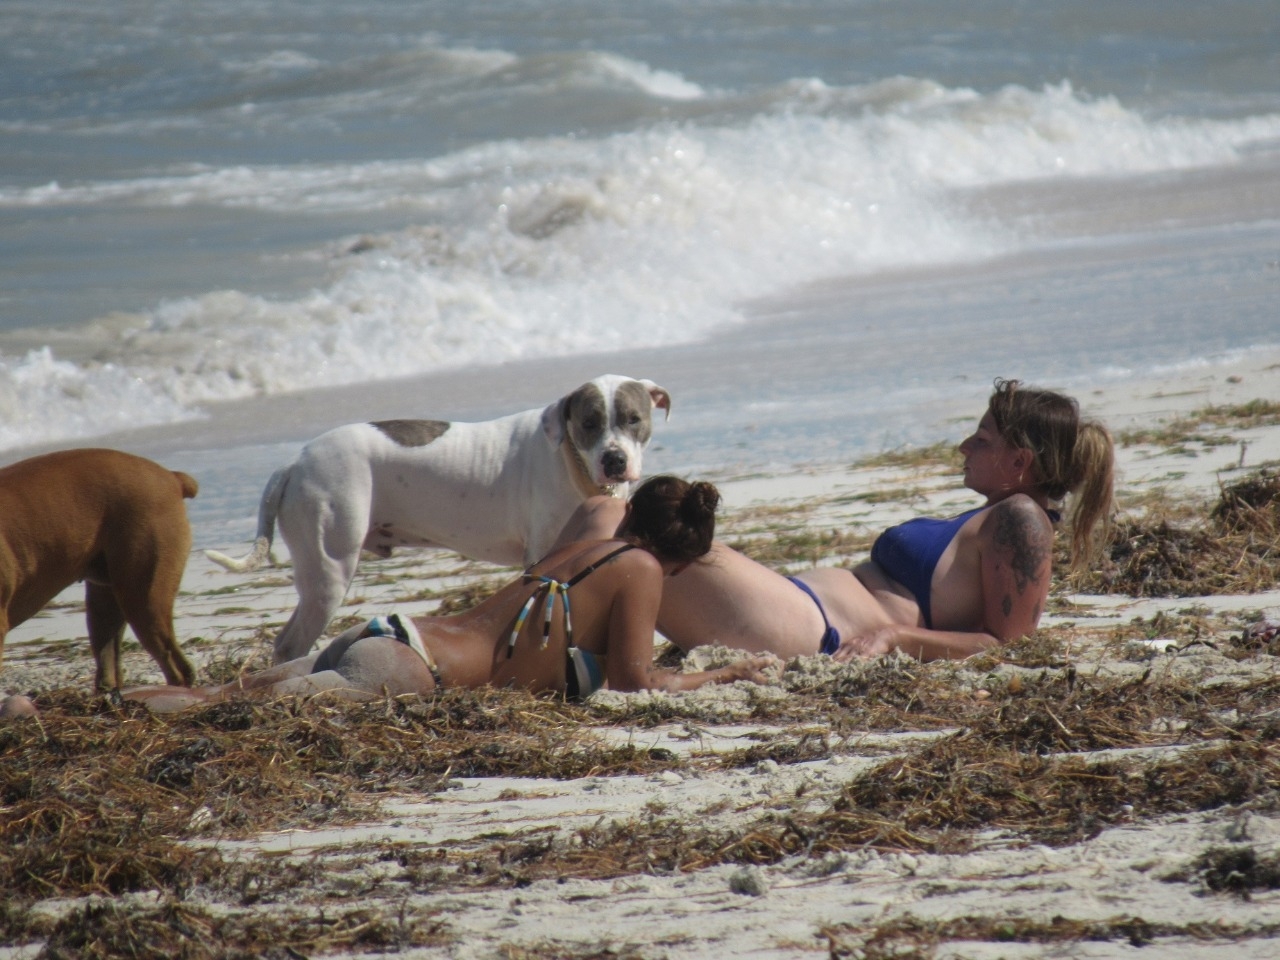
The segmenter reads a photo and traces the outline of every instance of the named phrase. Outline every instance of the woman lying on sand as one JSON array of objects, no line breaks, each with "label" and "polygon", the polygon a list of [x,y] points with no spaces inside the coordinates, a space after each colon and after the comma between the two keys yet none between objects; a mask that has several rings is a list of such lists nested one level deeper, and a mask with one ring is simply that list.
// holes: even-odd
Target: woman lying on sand
[{"label": "woman lying on sand", "polygon": [[[716,541],[704,561],[664,587],[657,628],[682,650],[710,643],[786,657],[827,653],[839,661],[900,650],[923,660],[962,657],[1031,633],[1036,628],[1049,591],[1054,531],[1060,516],[1050,505],[1075,493],[1071,520],[1073,570],[1087,563],[1093,530],[1108,517],[1112,501],[1114,450],[1109,432],[1097,421],[1081,421],[1075,400],[1057,393],[1023,387],[1018,381],[999,380],[975,432],[961,443],[965,485],[987,499],[984,505],[949,519],[919,518],[889,529],[875,543],[869,560],[852,569],[825,566],[787,578]],[[596,497],[581,509],[565,533],[615,525],[621,507]]]},{"label": "woman lying on sand", "polygon": [[472,609],[456,615],[410,617],[394,614],[355,626],[334,639],[322,652],[272,667],[223,686],[196,688],[158,686],[123,691],[125,698],[145,702],[154,711],[167,712],[255,692],[276,695],[332,692],[352,700],[383,695],[426,694],[438,688],[514,685],[536,691],[555,690],[580,700],[606,684],[613,690],[690,690],[706,684],[745,680],[760,682],[772,656],[754,656],[711,671],[681,674],[653,666],[655,625],[664,578],[688,574],[712,544],[719,493],[709,482],[690,483],[674,477],[655,477],[644,483],[626,505],[619,503],[620,520],[610,538],[561,544],[518,579]]}]

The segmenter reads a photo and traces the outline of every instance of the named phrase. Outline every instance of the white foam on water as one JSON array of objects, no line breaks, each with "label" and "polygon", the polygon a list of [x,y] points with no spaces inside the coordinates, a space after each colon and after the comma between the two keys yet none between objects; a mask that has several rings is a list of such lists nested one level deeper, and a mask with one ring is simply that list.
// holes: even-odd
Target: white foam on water
[{"label": "white foam on water", "polygon": [[[1145,119],[1111,97],[1085,98],[1064,83],[1036,91],[1010,86],[988,95],[905,77],[844,89],[807,79],[756,92],[751,116],[740,119],[741,95],[707,91],[683,78],[617,57],[591,53],[580,61],[652,95],[721,109],[721,120],[671,120],[611,135],[495,141],[430,159],[330,165],[184,167],[123,180],[12,187],[0,192],[0,204],[21,207],[112,204],[144,207],[226,207],[322,215],[384,210],[410,213],[416,226],[344,239],[310,251],[326,263],[330,280],[301,297],[275,298],[224,289],[158,304],[150,311],[84,331],[84,362],[71,362],[45,350],[0,359],[0,446],[94,435],[128,424],[172,422],[199,416],[202,404],[331,384],[354,383],[469,364],[691,341],[743,320],[742,302],[816,279],[993,257],[1034,241],[1006,226],[961,212],[954,189],[1048,178],[1121,175],[1233,163],[1250,145],[1280,138],[1280,114],[1235,120]],[[309,69],[309,65],[283,50],[254,68]],[[502,69],[503,59],[477,56],[476,70]]]}]

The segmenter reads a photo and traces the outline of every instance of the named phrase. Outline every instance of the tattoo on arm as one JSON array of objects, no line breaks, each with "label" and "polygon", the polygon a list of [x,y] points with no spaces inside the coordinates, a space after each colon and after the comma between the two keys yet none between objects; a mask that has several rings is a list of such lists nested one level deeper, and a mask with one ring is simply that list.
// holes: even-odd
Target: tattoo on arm
[{"label": "tattoo on arm", "polygon": [[[1011,565],[1015,578],[1015,584],[1019,595],[1024,594],[1029,584],[1039,583],[1039,573],[1051,556],[1051,541],[1046,538],[1042,527],[1034,516],[1010,504],[997,507],[994,543],[1011,551]],[[1006,597],[1005,606],[1009,609],[1011,598]]]}]

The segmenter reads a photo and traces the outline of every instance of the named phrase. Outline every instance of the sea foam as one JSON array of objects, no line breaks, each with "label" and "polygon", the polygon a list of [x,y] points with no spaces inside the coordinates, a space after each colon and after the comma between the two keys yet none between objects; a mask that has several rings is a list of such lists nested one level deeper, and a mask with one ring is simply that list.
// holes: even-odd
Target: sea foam
[{"label": "sea foam", "polygon": [[326,278],[305,295],[283,299],[226,289],[163,302],[118,324],[84,352],[94,360],[72,365],[45,350],[0,359],[1,446],[92,435],[121,425],[168,422],[199,416],[202,405],[217,401],[422,372],[465,364],[690,341],[742,320],[741,303],[788,287],[825,278],[992,257],[1034,241],[1011,227],[963,213],[956,190],[1036,179],[1120,175],[1233,162],[1248,145],[1280,137],[1280,115],[1229,121],[1143,118],[1111,97],[1083,98],[1066,83],[1035,91],[1013,86],[986,95],[904,77],[846,89],[800,80],[753,93],[747,116],[741,94],[707,91],[672,75],[596,55],[592,63],[651,95],[694,103],[706,113],[607,135],[495,141],[431,158],[338,165],[183,167],[129,180],[8,188],[0,203],[15,206],[122,204],[143,207],[217,207],[329,214],[394,211],[414,222],[402,229],[329,239],[306,254],[323,262]]}]

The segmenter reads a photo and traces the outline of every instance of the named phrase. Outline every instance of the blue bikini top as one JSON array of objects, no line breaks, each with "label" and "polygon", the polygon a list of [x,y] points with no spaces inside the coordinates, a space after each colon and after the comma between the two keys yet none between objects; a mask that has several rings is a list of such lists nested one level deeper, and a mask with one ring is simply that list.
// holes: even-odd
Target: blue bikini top
[{"label": "blue bikini top", "polygon": [[[890,528],[883,532],[872,545],[871,558],[890,578],[906,587],[916,599],[926,627],[932,628],[931,605],[931,590],[932,578],[943,553],[965,523],[976,514],[993,506],[989,505],[976,508],[947,519],[916,518]],[[1061,516],[1056,510],[1049,510],[1048,515],[1052,523],[1057,524]]]},{"label": "blue bikini top", "polygon": [[932,577],[943,553],[967,520],[988,507],[978,507],[954,517],[945,519],[927,518],[916,518],[890,528],[883,532],[872,545],[871,558],[890,578],[906,587],[915,596],[926,627],[932,628],[930,600]]}]

